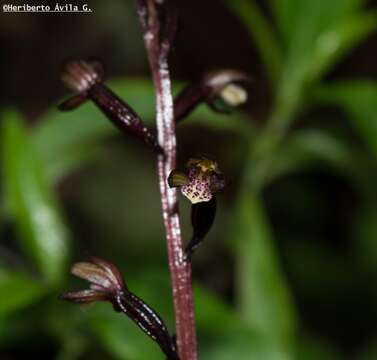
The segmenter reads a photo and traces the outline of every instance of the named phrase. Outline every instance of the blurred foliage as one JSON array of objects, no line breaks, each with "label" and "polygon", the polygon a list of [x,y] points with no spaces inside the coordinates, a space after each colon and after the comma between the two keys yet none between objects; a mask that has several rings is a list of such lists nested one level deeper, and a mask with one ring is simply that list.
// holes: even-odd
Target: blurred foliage
[{"label": "blurred foliage", "polygon": [[[363,0],[268,0],[270,16],[255,2],[248,0],[226,0],[225,4],[243,26],[258,50],[269,80],[273,98],[269,116],[262,126],[245,114],[218,115],[203,107],[194,112],[182,127],[204,129],[235,138],[231,162],[244,166],[238,188],[234,187],[235,201],[224,216],[229,227],[216,222],[214,233],[223,237],[236,268],[232,280],[235,302],[231,304],[221,296],[212,293],[201,283],[194,285],[201,360],[238,360],[340,359],[345,357],[338,346],[324,341],[307,326],[297,303],[297,293],[315,300],[333,301],[327,296],[348,296],[361,304],[360,309],[372,309],[372,318],[366,311],[360,314],[361,328],[376,319],[377,294],[371,279],[377,275],[377,193],[375,189],[377,144],[377,82],[364,78],[331,83],[324,77],[336,63],[377,28],[376,12],[367,9]],[[153,164],[133,143],[124,145],[128,153],[108,154],[107,140],[117,133],[92,104],[88,103],[71,113],[60,113],[52,106],[30,129],[18,111],[9,110],[2,112],[1,145],[1,223],[5,246],[11,245],[10,255],[0,259],[0,344],[7,349],[22,341],[38,342],[37,336],[41,334],[50,339],[55,348],[53,358],[61,360],[114,358],[124,360],[162,359],[158,348],[125,318],[115,313],[107,304],[95,305],[84,311],[56,301],[58,293],[72,285],[66,281],[69,260],[73,256],[72,239],[81,237],[66,228],[75,228],[64,214],[67,204],[57,194],[57,186],[72,178],[80,169],[83,173],[77,212],[87,211],[89,224],[100,223],[106,238],[111,237],[108,244],[92,246],[98,255],[104,253],[119,260],[125,258],[120,264],[131,289],[159,311],[172,329],[173,325],[169,283],[162,231],[157,212],[149,222],[149,211],[143,205],[158,199]],[[278,246],[284,236],[276,231],[270,219],[270,208],[265,200],[272,186],[291,176],[314,171],[334,174],[361,199],[352,219],[343,231],[349,237],[351,254],[336,254],[316,241],[318,234],[300,230],[299,224],[316,215],[316,197],[309,186],[303,189],[296,187],[282,192],[280,218],[285,219],[293,213],[298,216],[292,229],[286,223],[289,254],[283,257],[288,271],[283,271]],[[109,86],[129,102],[146,122],[154,123],[154,94],[150,78],[124,78],[108,82]],[[321,121],[305,127],[309,111],[320,107],[341,110],[341,127],[324,126]],[[363,332],[369,337],[355,358],[373,360],[376,353],[375,334]],[[334,304],[335,326],[347,326],[348,308],[343,312]],[[131,228],[140,228],[151,229],[147,240],[141,244],[139,238],[123,240],[128,234],[139,235]],[[298,129],[292,129],[299,120],[305,125]],[[128,220],[132,231],[124,232]],[[245,145],[246,151],[234,149]],[[6,241],[9,235],[16,242]],[[97,173],[87,170],[97,167]],[[333,220],[336,214],[327,214]]]},{"label": "blurred foliage", "polygon": [[23,120],[17,113],[5,112],[2,131],[3,157],[3,174],[5,202],[8,206],[10,218],[14,220],[21,244],[24,250],[33,260],[38,268],[50,283],[57,283],[67,271],[68,235],[48,180],[44,172],[44,165],[39,159],[29,135],[24,128]]}]

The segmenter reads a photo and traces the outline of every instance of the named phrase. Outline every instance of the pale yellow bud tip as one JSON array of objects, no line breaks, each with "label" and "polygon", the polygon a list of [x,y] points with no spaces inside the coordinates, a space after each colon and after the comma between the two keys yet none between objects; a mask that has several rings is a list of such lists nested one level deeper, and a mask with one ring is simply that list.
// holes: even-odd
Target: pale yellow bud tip
[{"label": "pale yellow bud tip", "polygon": [[220,95],[222,99],[226,104],[231,106],[234,107],[238,106],[246,102],[248,97],[247,91],[241,86],[236,84],[230,84],[226,86],[225,86],[220,93]]}]

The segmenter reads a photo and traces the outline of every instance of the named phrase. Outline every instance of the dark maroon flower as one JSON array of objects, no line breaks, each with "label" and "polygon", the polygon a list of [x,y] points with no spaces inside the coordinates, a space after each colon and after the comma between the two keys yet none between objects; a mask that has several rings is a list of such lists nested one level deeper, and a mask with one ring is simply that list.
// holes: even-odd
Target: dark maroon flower
[{"label": "dark maroon flower", "polygon": [[121,291],[126,288],[126,287],[120,274],[116,267],[112,264],[98,258],[93,258],[91,262],[79,262],[74,264],[71,269],[72,274],[83,279],[88,281],[90,284],[90,289],[77,292],[63,293],[62,298],[73,302],[87,304],[96,301],[110,301],[113,299],[117,292]]},{"label": "dark maroon flower", "polygon": [[201,159],[190,159],[187,164],[187,171],[173,170],[168,179],[169,187],[179,187],[183,195],[189,199],[192,204],[191,211],[191,221],[193,229],[193,234],[190,241],[186,247],[186,257],[189,259],[194,251],[201,243],[213,224],[216,212],[216,199],[215,194],[220,191],[225,187],[225,182],[224,177],[218,167],[217,163],[208,159],[203,158]]},{"label": "dark maroon flower", "polygon": [[214,111],[221,112],[227,112],[228,108],[232,108],[240,105],[246,102],[248,96],[245,84],[250,81],[249,76],[241,71],[230,69],[222,69],[205,73],[200,80],[187,86],[179,93],[174,102],[175,122],[179,122],[192,112],[200,103],[207,103]]},{"label": "dark maroon flower", "polygon": [[90,98],[97,106],[118,129],[125,133],[136,137],[141,140],[150,147],[157,153],[163,152],[158,144],[156,136],[154,132],[146,127],[143,122],[133,109],[103,84],[103,69],[101,63],[95,60],[78,60],[67,63],[64,67],[62,75],[62,79],[67,87],[79,93],[60,104],[59,109],[63,111],[71,110],[79,106]]},{"label": "dark maroon flower", "polygon": [[162,350],[167,356],[169,360],[179,360],[174,343],[162,319],[154,310],[138,297],[129,291],[119,271],[116,266],[100,258],[93,258],[91,262],[81,262],[75,263],[72,267],[72,273],[78,277],[88,281],[90,284],[90,289],[74,292],[70,292],[60,295],[62,299],[81,304],[88,304],[97,301],[107,301],[111,303],[116,311],[124,313],[140,328],[150,337],[157,342]]},{"label": "dark maroon flower", "polygon": [[205,158],[199,159],[190,159],[186,165],[187,171],[173,170],[169,176],[168,181],[170,187],[179,187],[183,195],[189,199],[192,204],[203,202],[207,202],[211,200],[214,194],[220,191],[225,187],[225,183],[223,175],[219,169],[216,162]]}]

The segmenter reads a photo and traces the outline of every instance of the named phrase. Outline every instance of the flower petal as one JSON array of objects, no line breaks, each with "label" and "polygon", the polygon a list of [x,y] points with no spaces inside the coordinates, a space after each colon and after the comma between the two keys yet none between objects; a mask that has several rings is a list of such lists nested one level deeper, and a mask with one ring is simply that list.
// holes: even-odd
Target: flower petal
[{"label": "flower petal", "polygon": [[60,296],[61,299],[69,301],[76,303],[84,304],[88,304],[97,301],[105,301],[109,300],[109,295],[104,292],[99,291],[95,290],[82,290],[84,291],[71,292],[65,293]]},{"label": "flower petal", "polygon": [[100,286],[106,289],[112,289],[115,287],[111,277],[108,274],[106,270],[95,264],[87,262],[78,262],[73,265],[71,270],[72,274],[83,279]]}]

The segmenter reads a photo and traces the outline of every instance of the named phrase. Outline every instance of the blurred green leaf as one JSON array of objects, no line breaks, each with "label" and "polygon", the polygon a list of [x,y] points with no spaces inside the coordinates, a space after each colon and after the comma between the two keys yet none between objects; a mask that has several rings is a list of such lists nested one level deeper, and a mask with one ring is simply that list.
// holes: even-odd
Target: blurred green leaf
[{"label": "blurred green leaf", "polygon": [[3,294],[0,298],[0,316],[8,315],[10,313],[18,310],[31,304],[44,295],[45,289],[43,285],[32,278],[18,271],[8,270],[0,267],[0,294]]},{"label": "blurred green leaf", "polygon": [[42,165],[39,159],[23,123],[21,116],[15,112],[5,112],[3,116],[4,125],[2,137],[3,153],[2,170],[5,186],[5,197],[15,224],[23,250],[32,258],[39,269],[50,283],[57,283],[66,272],[67,259],[69,250],[68,234],[60,214],[54,194],[51,189]]},{"label": "blurred green leaf", "polygon": [[315,129],[309,129],[307,130],[299,130],[292,133],[282,145],[280,149],[275,155],[272,161],[271,169],[269,173],[269,182],[293,172],[318,166],[328,166],[339,171],[344,174],[348,174],[354,167],[355,154],[351,152],[349,145],[345,140],[323,131]]},{"label": "blurred green leaf", "polygon": [[326,0],[313,1],[309,0],[286,0],[284,1],[272,1],[272,7],[278,23],[286,39],[286,61],[283,67],[282,79],[278,100],[289,107],[299,106],[300,99],[304,93],[304,87],[320,79],[336,62],[370,33],[377,25],[377,18],[374,12],[361,12],[362,0],[334,0],[330,2]]},{"label": "blurred green leaf", "polygon": [[199,332],[199,341],[200,357],[207,360],[229,360],[233,359],[244,360],[288,360],[292,358],[283,347],[272,343],[270,339],[261,334],[255,329],[250,326],[236,311],[203,288],[196,286],[195,291],[196,314],[197,324]]},{"label": "blurred green leaf", "polygon": [[323,104],[339,106],[344,109],[352,126],[356,129],[369,147],[373,154],[377,157],[377,84],[374,82],[352,80],[354,81],[345,81],[333,84],[319,86],[314,90],[312,95],[315,100]]},{"label": "blurred green leaf", "polygon": [[51,183],[56,183],[63,178],[76,170],[78,170],[85,165],[93,163],[100,158],[103,153],[103,144],[99,144],[95,142],[91,143],[93,144],[85,143],[72,144],[72,146],[64,151],[58,159],[58,156],[54,162],[52,158],[52,154],[48,155],[39,153],[41,159],[43,158],[51,156],[51,159],[46,159],[45,166],[46,171],[46,176],[51,179]]},{"label": "blurred green leaf", "polygon": [[[98,154],[98,142],[111,135],[119,133],[99,110],[89,100],[88,103],[71,112],[61,112],[55,109],[50,110],[33,129],[33,141],[45,165],[49,176],[55,180],[80,166],[89,159]],[[109,82],[109,86],[122,98],[133,107],[147,124],[153,127],[155,112],[155,96],[151,81],[131,78]],[[184,124],[199,124],[223,131],[229,130],[234,131],[244,136],[250,134],[250,126],[246,120],[242,118],[240,114],[226,115],[215,113],[201,105]]]},{"label": "blurred green leaf", "polygon": [[234,215],[234,223],[231,234],[231,242],[236,246],[238,267],[237,274],[237,289],[241,315],[253,328],[262,334],[273,343],[282,345],[287,349],[292,350],[296,329],[296,316],[294,306],[275,251],[270,228],[261,203],[256,194],[245,190],[239,196]]},{"label": "blurred green leaf", "polygon": [[[45,317],[43,323],[39,320],[39,322],[59,346],[55,359],[56,360],[73,360],[81,358],[86,351],[92,346],[89,333],[87,329],[87,323],[89,314],[81,308],[71,303],[65,302],[61,300],[57,301],[57,293],[52,293],[44,308]],[[59,293],[69,289],[66,286],[64,289],[60,289]]]},{"label": "blurred green leaf", "polygon": [[335,62],[377,26],[377,18],[374,12],[361,12],[362,0],[336,0],[329,2],[325,0],[283,0],[282,2],[272,1],[271,4],[275,18],[285,38],[284,55],[284,62],[282,66],[281,77],[277,88],[275,104],[266,125],[253,143],[253,170],[248,172],[255,187],[261,187],[269,175],[271,159],[293,122],[298,119],[297,113],[304,105],[308,92],[315,84]]},{"label": "blurred green leaf", "polygon": [[340,21],[326,30],[318,37],[311,61],[312,66],[309,68],[308,73],[309,80],[316,80],[320,78],[340,59],[363,40],[368,35],[377,28],[377,12],[369,12],[367,13],[362,13],[351,16],[344,20]]},{"label": "blurred green leaf", "polygon": [[41,328],[40,323],[34,321],[34,309],[39,306],[30,305],[30,307],[23,309],[17,309],[9,315],[0,316],[0,344],[2,348],[16,348],[29,342],[37,343],[41,336]]},{"label": "blurred green leaf", "polygon": [[276,37],[270,24],[260,8],[255,2],[247,0],[227,0],[227,4],[231,9],[240,19],[244,23],[255,43],[257,47],[268,74],[272,83],[272,84],[276,83],[281,71],[282,55]]},{"label": "blurred green leaf", "polygon": [[59,352],[55,358],[55,360],[75,360],[81,358],[83,354],[87,348],[88,344],[86,343],[85,339],[76,332],[70,335],[72,336],[67,336],[63,341],[62,347]]},{"label": "blurred green leaf", "polygon": [[288,43],[292,30],[293,26],[295,25],[298,7],[300,0],[269,0],[270,6],[271,9],[279,30],[281,34],[281,39]]},{"label": "blurred green leaf", "polygon": [[137,360],[164,359],[163,354],[156,343],[145,335],[141,330],[124,315],[120,313],[115,313],[109,304],[96,304],[96,315],[90,322],[91,327],[98,339],[102,344],[116,359],[125,360]]},{"label": "blurred green leaf", "polygon": [[223,334],[216,339],[216,343],[203,351],[202,358],[206,360],[231,360],[235,359],[240,360],[289,360],[293,358],[281,349],[259,337],[256,337],[254,333],[246,331],[238,330],[234,334],[227,333]]},{"label": "blurred green leaf", "polygon": [[[316,302],[336,305],[346,294],[351,294],[353,289],[357,287],[360,282],[356,269],[350,266],[355,259],[353,255],[346,256],[338,253],[329,246],[321,244],[320,239],[314,238],[312,240],[308,234],[303,242],[301,238],[289,241],[286,252],[290,254],[287,265],[292,275],[292,280],[296,285],[296,291],[297,291]],[[294,239],[293,233],[290,237]],[[321,272],[317,271],[321,268]],[[322,274],[326,274],[325,278]]]},{"label": "blurred green leaf", "polygon": [[[323,0],[312,1],[310,0],[269,0],[271,10],[286,46],[292,45],[300,38],[312,39],[314,35],[343,16],[347,14],[351,14],[357,11],[363,4],[365,0],[334,0],[330,2]],[[298,34],[297,30],[304,30],[305,34]]]}]

